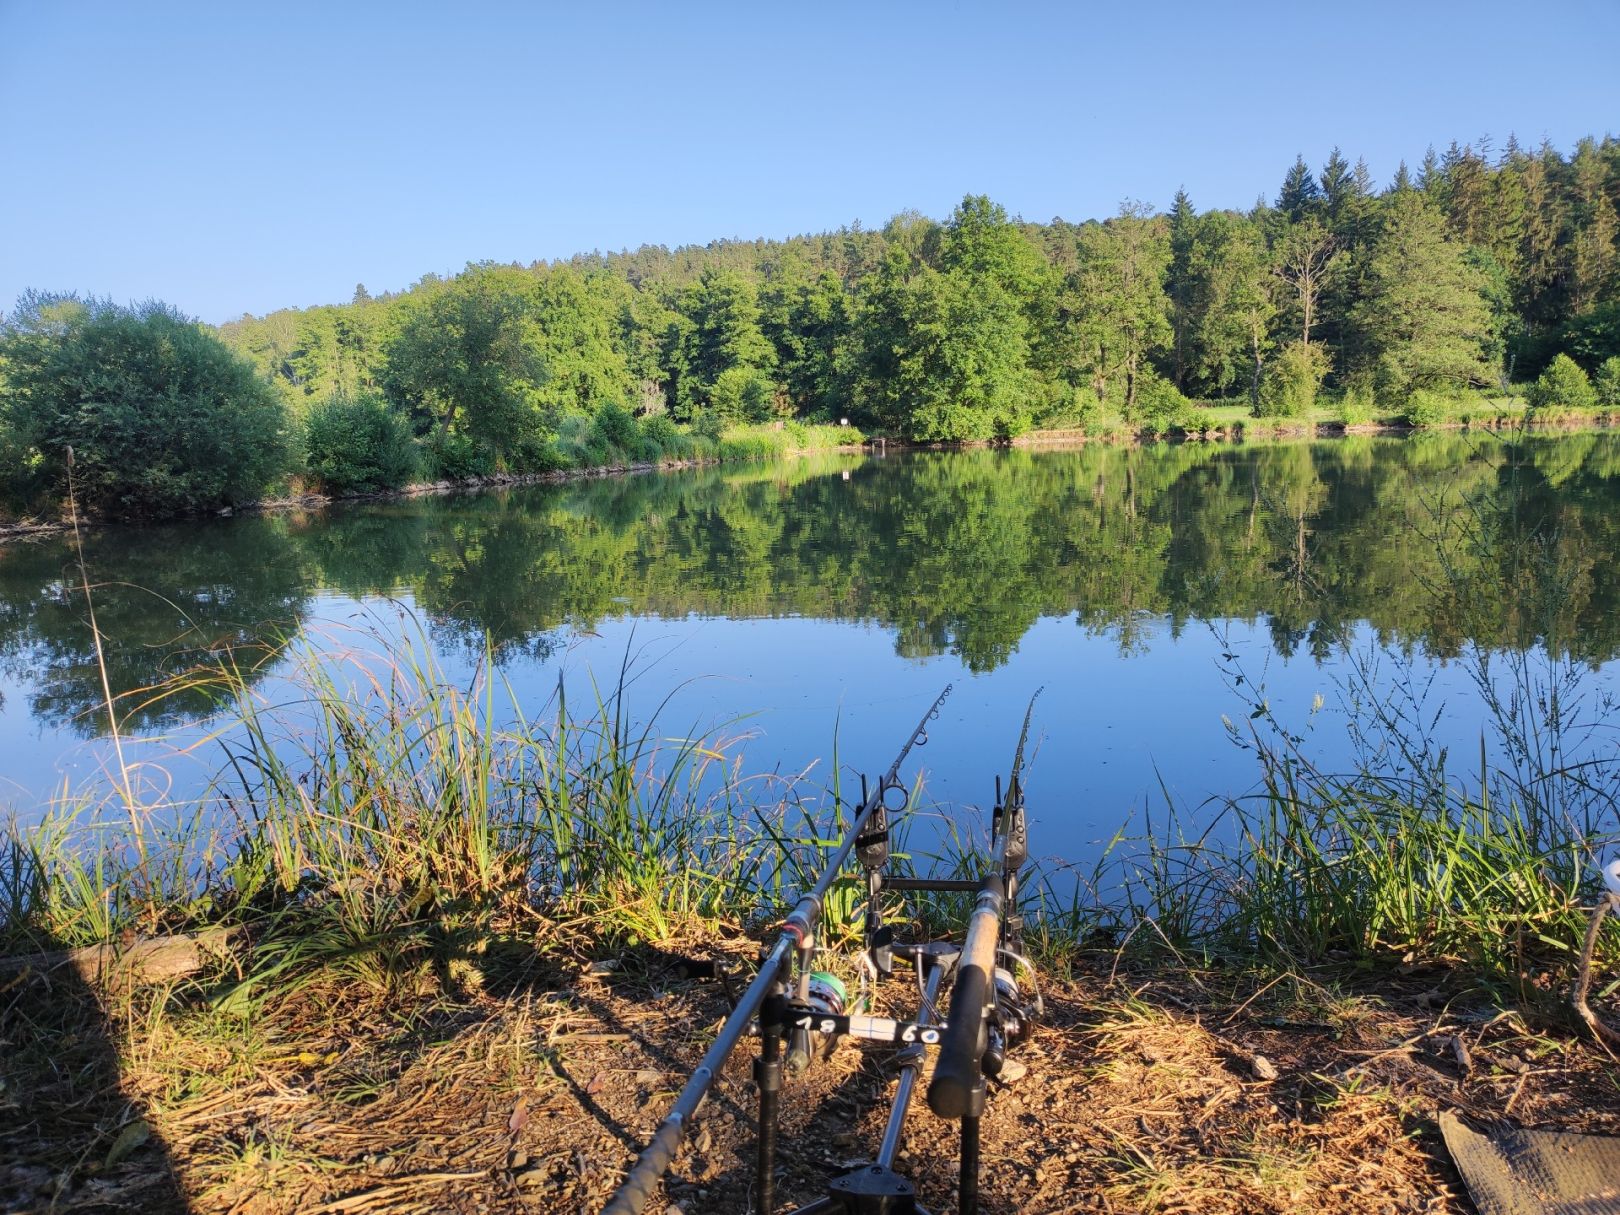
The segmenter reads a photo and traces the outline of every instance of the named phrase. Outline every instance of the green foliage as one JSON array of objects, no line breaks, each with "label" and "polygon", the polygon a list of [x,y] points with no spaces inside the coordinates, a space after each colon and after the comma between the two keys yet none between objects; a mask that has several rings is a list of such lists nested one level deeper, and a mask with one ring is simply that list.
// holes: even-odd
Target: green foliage
[{"label": "green foliage", "polygon": [[[1264,412],[1291,416],[1312,394],[1276,349],[1293,340],[1324,350],[1337,374],[1369,378],[1395,407],[1418,388],[1446,393],[1540,372],[1560,350],[1593,372],[1620,353],[1620,143],[1583,139],[1569,155],[1509,143],[1498,158],[1456,144],[1427,163],[1418,188],[1404,171],[1380,194],[1364,166],[1333,150],[1314,179],[1303,157],[1289,169],[1276,207],[1199,213],[1182,191],[1166,216],[1129,202],[1107,222],[1023,224],[983,196],[967,196],[944,224],[905,212],[878,230],[853,229],[791,239],[638,250],[521,267],[483,264],[388,295],[356,290],[348,303],[243,318],[220,327],[219,337],[271,384],[299,423],[316,401],[381,391],[412,423],[436,476],[550,468],[566,446],[570,461],[598,461],[610,449],[639,460],[664,443],[599,436],[592,453],[589,420],[609,406],[701,424],[710,443],[728,426],[791,417],[829,421],[848,416],[893,435],[942,441],[1007,438],[1033,425],[1096,425],[1098,414],[1159,427],[1163,410],[1138,398],[1156,376],[1203,400],[1246,396]],[[15,509],[39,509],[61,490],[60,470],[17,421],[4,422],[3,493]],[[135,497],[203,502],[220,494],[175,487],[171,468]]]},{"label": "green foliage", "polygon": [[1146,424],[1161,432],[1181,423],[1190,416],[1192,409],[1191,403],[1179,392],[1171,382],[1155,375],[1148,374],[1142,377],[1137,386],[1137,415]]},{"label": "green foliage", "polygon": [[1210,410],[1193,408],[1189,407],[1180,415],[1176,425],[1187,435],[1208,435],[1220,429],[1219,418]]},{"label": "green foliage", "polygon": [[769,376],[776,363],[775,351],[761,329],[756,285],[751,278],[727,269],[708,269],[683,294],[679,302],[684,323],[675,328],[669,356],[676,376],[676,417],[692,421],[705,408],[716,410],[725,421],[742,420],[750,409],[763,418],[773,392]]},{"label": "green foliage", "polygon": [[432,431],[422,441],[421,451],[425,474],[430,480],[447,481],[458,481],[488,477],[497,471],[496,462],[490,450],[471,436],[453,431]]},{"label": "green foliage", "polygon": [[24,480],[65,496],[69,446],[75,454],[74,479],[82,506],[118,517],[154,517],[234,505],[257,497],[286,464],[286,414],[274,391],[212,334],[161,303],[122,308],[105,301],[30,294],[0,329],[4,382],[0,392],[0,428],[13,450],[23,453]]},{"label": "green foliage", "polygon": [[1136,420],[1138,383],[1152,354],[1173,336],[1164,284],[1170,261],[1170,245],[1166,224],[1138,204],[1126,203],[1119,216],[1102,224],[1087,224],[1080,229],[1077,240],[1078,267],[1065,280],[1060,314],[1068,316],[1067,343],[1071,371],[1090,384],[1100,399],[1116,407],[1129,420]]},{"label": "green foliage", "polygon": [[1558,354],[1527,391],[1528,404],[1535,409],[1565,408],[1570,409],[1585,409],[1597,404],[1597,394],[1584,369],[1566,354]]},{"label": "green foliage", "polygon": [[1313,409],[1322,383],[1331,368],[1330,356],[1320,344],[1308,345],[1300,340],[1285,345],[1267,366],[1262,383],[1259,400],[1253,411],[1255,417],[1303,417]]},{"label": "green foliage", "polygon": [[530,396],[546,375],[530,340],[529,281],[517,270],[477,267],[409,302],[397,334],[388,346],[382,380],[389,397],[410,412],[420,427],[433,432],[434,462],[441,471],[454,468],[495,470],[533,443],[540,432],[542,417]]},{"label": "green foliage", "polygon": [[759,368],[747,366],[732,366],[719,373],[710,387],[707,409],[727,425],[762,422],[771,415],[773,386],[768,376]]},{"label": "green foliage", "polygon": [[1408,394],[1401,415],[1406,424],[1416,428],[1431,428],[1443,422],[1450,411],[1450,403],[1441,393],[1427,389],[1415,389]]},{"label": "green foliage", "polygon": [[1611,409],[1620,408],[1620,356],[1611,356],[1602,363],[1592,381],[1598,405]]},{"label": "green foliage", "polygon": [[1347,383],[1335,407],[1335,414],[1338,421],[1346,427],[1366,425],[1376,417],[1376,400],[1372,385],[1363,377]]},{"label": "green foliage", "polygon": [[943,230],[914,251],[901,241],[892,242],[862,302],[867,342],[861,388],[865,412],[886,429],[923,441],[961,441],[1013,436],[1028,428],[1032,402],[1038,394],[1038,378],[1031,366],[1030,310],[1037,308],[1047,274],[1041,256],[999,207],[981,195],[964,198]]},{"label": "green foliage", "polygon": [[1187,379],[1223,396],[1235,388],[1256,392],[1260,368],[1273,343],[1269,328],[1277,310],[1271,298],[1264,234],[1256,223],[1226,212],[1212,212],[1197,221],[1191,233],[1185,273],[1187,281],[1181,293],[1185,335],[1182,359]]},{"label": "green foliage", "polygon": [[1495,339],[1495,327],[1485,293],[1488,277],[1468,261],[1466,248],[1448,237],[1443,215],[1415,191],[1394,200],[1367,267],[1363,298],[1351,315],[1367,364],[1376,366],[1381,391],[1394,398],[1404,397],[1414,389],[1457,388],[1490,382],[1492,376],[1484,354]]},{"label": "green foliage", "polygon": [[1095,390],[1089,386],[1073,386],[1059,380],[1048,385],[1032,419],[1034,426],[1046,429],[1081,429],[1093,426],[1100,420],[1102,407]]},{"label": "green foliage", "polygon": [[686,437],[672,420],[662,414],[640,419],[640,440],[642,449],[648,459],[656,460],[661,458],[680,459],[687,455],[690,446]]},{"label": "green foliage", "polygon": [[329,493],[366,492],[405,485],[416,475],[421,461],[408,422],[376,393],[352,396],[337,394],[311,408],[304,425],[306,467]]},{"label": "green foliage", "polygon": [[1585,371],[1568,355],[1558,354],[1526,393],[1531,410],[1548,410],[1557,409],[1580,410],[1590,409],[1598,403],[1598,397]]}]

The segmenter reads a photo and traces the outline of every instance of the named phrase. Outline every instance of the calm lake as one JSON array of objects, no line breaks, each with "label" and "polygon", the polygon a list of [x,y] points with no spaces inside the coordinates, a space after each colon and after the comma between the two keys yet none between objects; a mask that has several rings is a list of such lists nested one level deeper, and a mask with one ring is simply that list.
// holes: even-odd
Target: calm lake
[{"label": "calm lake", "polygon": [[[1256,763],[1229,739],[1225,718],[1246,728],[1255,689],[1328,765],[1351,762],[1344,691],[1358,671],[1380,689],[1415,688],[1423,724],[1477,766],[1484,710],[1472,673],[1478,653],[1527,651],[1588,664],[1594,691],[1613,690],[1620,643],[1620,436],[1597,434],[1526,440],[1454,434],[1247,445],[1183,444],[844,457],[633,476],[87,535],[84,552],[116,695],[233,653],[274,702],[295,630],[336,651],[421,631],[454,679],[470,679],[489,648],[526,711],[543,714],[561,679],[576,697],[614,685],[630,660],[629,703],[670,735],[743,734],[746,771],[801,771],[826,784],[834,746],[849,769],[881,772],[938,691],[956,685],[920,759],[934,797],[959,806],[984,805],[1010,756],[1026,701],[1042,687],[1029,789],[1036,852],[1083,861],[1116,832],[1162,816],[1167,799],[1195,814],[1207,799],[1252,788]],[[33,817],[55,793],[100,782],[111,751],[76,558],[69,543],[56,539],[0,547],[0,803]],[[125,702],[143,787],[187,794],[221,763],[206,697]]]}]

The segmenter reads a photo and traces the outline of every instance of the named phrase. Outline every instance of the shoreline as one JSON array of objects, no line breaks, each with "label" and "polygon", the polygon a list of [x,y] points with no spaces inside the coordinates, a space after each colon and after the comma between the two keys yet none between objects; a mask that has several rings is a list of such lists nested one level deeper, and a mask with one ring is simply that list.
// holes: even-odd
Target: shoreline
[{"label": "shoreline", "polygon": [[[1606,413],[1583,417],[1560,417],[1538,421],[1502,415],[1486,420],[1447,421],[1420,427],[1399,420],[1356,423],[1253,418],[1196,432],[1171,427],[1161,431],[1142,427],[1100,431],[1072,428],[1033,430],[1009,439],[920,442],[875,438],[861,444],[789,450],[781,458],[796,459],[825,454],[866,454],[890,451],[963,451],[998,447],[1058,450],[1098,443],[1141,446],[1180,442],[1237,444],[1273,440],[1330,440],[1361,436],[1409,436],[1429,431],[1546,432],[1608,431],[1620,428],[1620,416]],[[384,502],[518,486],[567,483],[582,480],[636,475],[763,461],[704,458],[605,465],[522,474],[499,473],[456,480],[417,482],[394,489],[345,494],[314,493],[272,498],[162,520],[167,522],[322,509],[338,503]],[[0,545],[58,535],[73,524],[67,516],[47,522],[33,520],[0,524]],[[141,521],[79,518],[80,527],[143,526]]]}]

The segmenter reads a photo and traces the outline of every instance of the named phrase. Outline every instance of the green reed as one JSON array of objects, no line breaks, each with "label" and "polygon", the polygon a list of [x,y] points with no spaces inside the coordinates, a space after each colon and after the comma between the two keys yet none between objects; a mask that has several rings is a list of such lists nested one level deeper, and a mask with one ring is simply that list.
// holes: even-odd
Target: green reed
[{"label": "green reed", "polygon": [[9,949],[117,940],[120,935],[242,923],[252,929],[254,975],[263,981],[338,967],[351,977],[385,984],[482,955],[503,941],[545,945],[570,935],[593,941],[668,936],[683,919],[717,919],[758,902],[767,845],[740,793],[731,740],[663,733],[654,721],[634,726],[626,716],[622,683],[578,714],[560,693],[542,718],[528,718],[488,660],[464,686],[449,680],[420,631],[397,644],[349,650],[307,637],[290,646],[295,668],[267,692],[228,668],[186,679],[210,681],[232,699],[211,737],[225,757],[207,793],[193,805],[146,807],[139,846],[93,801],[61,799],[29,828],[13,822],[0,845],[0,939]]}]

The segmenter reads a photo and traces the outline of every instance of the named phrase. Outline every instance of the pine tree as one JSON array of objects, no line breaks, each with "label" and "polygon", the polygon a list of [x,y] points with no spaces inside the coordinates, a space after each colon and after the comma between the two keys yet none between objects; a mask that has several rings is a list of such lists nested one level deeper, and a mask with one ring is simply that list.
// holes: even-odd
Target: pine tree
[{"label": "pine tree", "polygon": [[1467,263],[1465,247],[1448,236],[1441,214],[1422,194],[1411,192],[1396,196],[1368,264],[1367,294],[1350,317],[1375,365],[1381,387],[1399,400],[1415,389],[1489,382],[1490,375],[1483,349],[1492,336],[1492,321],[1483,293],[1483,275]]},{"label": "pine tree", "polygon": [[1275,208],[1283,214],[1290,223],[1296,223],[1319,209],[1321,205],[1321,192],[1301,154],[1285,176]]},{"label": "pine tree", "polygon": [[1616,238],[1620,231],[1615,204],[1607,192],[1607,167],[1593,138],[1581,139],[1568,165],[1569,199],[1563,275],[1568,285],[1568,311],[1576,317],[1593,309],[1599,301],[1614,293],[1620,271],[1620,258],[1617,254]]},{"label": "pine tree", "polygon": [[1336,223],[1342,210],[1355,189],[1355,179],[1350,167],[1336,145],[1332,151],[1320,174],[1321,193],[1330,223]]},{"label": "pine tree", "polygon": [[1171,307],[1172,339],[1172,379],[1178,390],[1185,390],[1192,359],[1191,345],[1196,324],[1194,294],[1191,263],[1198,222],[1197,214],[1185,189],[1177,190],[1171,207],[1169,230],[1171,256],[1166,288]]}]

